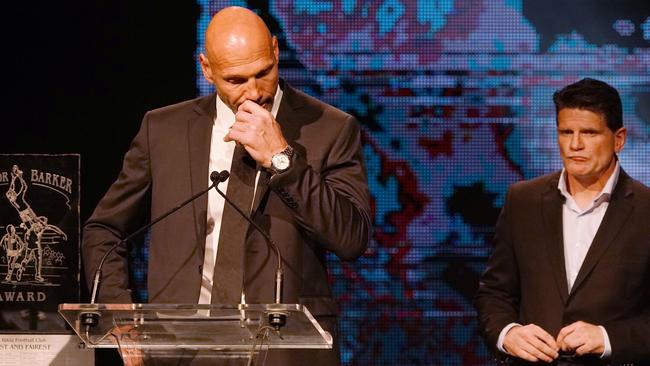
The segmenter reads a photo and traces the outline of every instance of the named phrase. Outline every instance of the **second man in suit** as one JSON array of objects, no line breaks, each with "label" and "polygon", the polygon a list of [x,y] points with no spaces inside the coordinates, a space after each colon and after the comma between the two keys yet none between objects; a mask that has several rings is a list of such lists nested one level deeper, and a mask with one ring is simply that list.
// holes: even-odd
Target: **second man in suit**
[{"label": "second man in suit", "polygon": [[625,145],[627,130],[623,125],[621,100],[617,91],[606,83],[592,79],[584,79],[560,90],[554,94],[557,117],[557,139],[563,166],[561,171],[513,185],[509,190],[496,228],[495,247],[479,285],[475,299],[480,325],[490,347],[500,354],[509,356],[515,363],[597,364],[650,361],[650,216],[650,189],[627,175],[622,168],[617,155]]}]

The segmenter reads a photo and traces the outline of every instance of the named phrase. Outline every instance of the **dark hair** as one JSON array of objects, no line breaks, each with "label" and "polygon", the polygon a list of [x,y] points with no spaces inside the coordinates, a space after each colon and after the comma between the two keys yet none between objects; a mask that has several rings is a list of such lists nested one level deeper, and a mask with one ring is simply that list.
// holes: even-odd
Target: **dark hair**
[{"label": "dark hair", "polygon": [[555,104],[557,115],[561,109],[568,108],[582,109],[601,114],[604,118],[609,129],[614,132],[623,126],[621,98],[617,90],[610,85],[602,81],[590,78],[585,78],[553,93],[553,100]]}]

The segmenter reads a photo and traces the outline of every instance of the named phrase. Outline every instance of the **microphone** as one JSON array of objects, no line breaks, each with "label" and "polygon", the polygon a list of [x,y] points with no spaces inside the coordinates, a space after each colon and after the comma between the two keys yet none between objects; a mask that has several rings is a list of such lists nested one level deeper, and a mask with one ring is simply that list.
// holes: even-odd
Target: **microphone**
[{"label": "microphone", "polygon": [[220,172],[214,171],[210,174],[210,179],[216,187],[219,183],[224,182],[228,179],[230,174],[227,170],[224,170]]},{"label": "microphone", "polygon": [[[213,172],[210,177],[216,190],[232,208],[233,208],[250,224],[263,236],[268,247],[275,251],[278,260],[275,279],[275,290],[274,292],[275,304],[282,304],[283,273],[282,264],[282,258],[280,250],[276,243],[271,239],[270,235],[251,219],[233,202],[219,189],[218,184],[228,179],[229,175],[228,171],[224,170],[218,173]],[[273,311],[268,314],[269,320],[269,324],[277,331],[286,324],[286,313],[279,311]]]},{"label": "microphone", "polygon": [[[229,174],[226,170],[219,173],[216,170],[210,173],[210,179],[212,183],[208,188],[201,191],[153,220],[130,234],[110,247],[108,251],[102,256],[94,277],[90,305],[94,305],[101,280],[103,266],[108,256],[119,246],[126,243],[133,238],[156,224],[160,221],[172,214],[206,193],[212,188],[216,188],[218,184],[228,179]],[[80,318],[81,324],[92,327],[98,324],[100,314],[96,311],[87,311],[80,313]]]}]

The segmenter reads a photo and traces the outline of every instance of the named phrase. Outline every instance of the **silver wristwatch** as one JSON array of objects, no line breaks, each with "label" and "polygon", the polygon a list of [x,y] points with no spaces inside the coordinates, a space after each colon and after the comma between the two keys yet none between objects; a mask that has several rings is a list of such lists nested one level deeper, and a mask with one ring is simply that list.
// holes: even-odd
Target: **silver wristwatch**
[{"label": "silver wristwatch", "polygon": [[281,173],[289,169],[291,163],[291,159],[293,155],[293,149],[291,146],[287,146],[284,150],[280,152],[273,155],[271,159],[271,165],[270,169],[274,175],[275,174]]}]

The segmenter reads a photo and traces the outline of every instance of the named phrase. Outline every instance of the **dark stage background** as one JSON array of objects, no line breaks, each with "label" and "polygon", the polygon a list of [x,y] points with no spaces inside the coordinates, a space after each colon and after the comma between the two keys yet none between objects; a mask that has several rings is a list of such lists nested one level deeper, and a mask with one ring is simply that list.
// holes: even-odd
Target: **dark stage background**
[{"label": "dark stage background", "polygon": [[[10,61],[2,79],[8,80],[1,152],[78,152],[82,154],[82,219],[86,219],[117,174],[123,157],[145,111],[212,91],[200,75],[195,57],[211,13],[230,3],[255,8],[280,39],[282,76],[298,87],[357,116],[362,123],[376,229],[375,237],[366,255],[355,263],[342,263],[330,257],[331,281],[340,305],[343,361],[349,365],[484,365],[492,362],[477,332],[471,300],[490,249],[489,240],[508,185],[560,168],[555,144],[553,91],[584,76],[599,77],[620,90],[630,139],[621,158],[624,170],[650,185],[650,5],[647,1],[555,0],[312,1],[306,0],[258,2],[202,0],[171,5],[159,2],[33,2],[3,10],[3,56]],[[146,246],[133,247],[134,283],[138,286],[140,299],[147,299],[142,269],[146,259]]]}]

